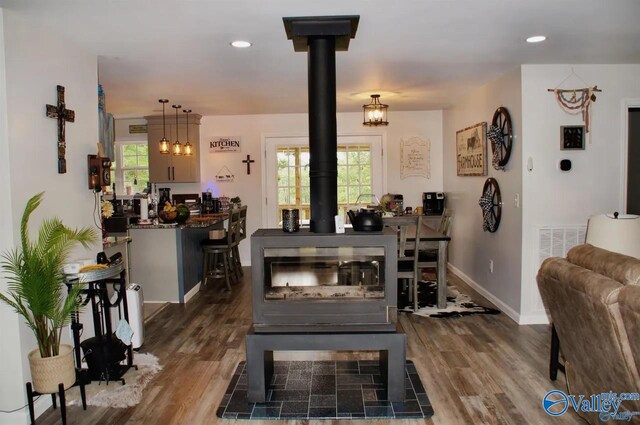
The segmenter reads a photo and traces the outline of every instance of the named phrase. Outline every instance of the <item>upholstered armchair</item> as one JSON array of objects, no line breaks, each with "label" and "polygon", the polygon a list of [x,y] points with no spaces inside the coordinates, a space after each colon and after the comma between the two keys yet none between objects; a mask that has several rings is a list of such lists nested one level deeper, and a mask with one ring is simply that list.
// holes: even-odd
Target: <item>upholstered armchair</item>
[{"label": "upholstered armchair", "polygon": [[[549,258],[544,261],[538,273],[537,280],[542,298],[558,334],[561,349],[564,356],[568,393],[578,396],[606,393],[640,392],[640,260],[585,244],[571,248],[566,258]],[[640,411],[640,402],[624,401],[619,411]],[[601,423],[596,413],[578,413],[591,423]],[[634,416],[632,423],[640,422],[640,416]]]}]

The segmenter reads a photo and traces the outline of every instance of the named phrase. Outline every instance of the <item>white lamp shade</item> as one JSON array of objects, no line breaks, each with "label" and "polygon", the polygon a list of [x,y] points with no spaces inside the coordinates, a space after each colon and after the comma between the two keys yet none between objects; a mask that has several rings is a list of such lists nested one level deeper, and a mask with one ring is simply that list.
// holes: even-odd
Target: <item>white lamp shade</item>
[{"label": "white lamp shade", "polygon": [[614,252],[620,253],[640,259],[640,216],[636,215],[627,215],[621,214],[616,218],[611,214],[601,214],[590,217],[587,228],[586,243]]}]

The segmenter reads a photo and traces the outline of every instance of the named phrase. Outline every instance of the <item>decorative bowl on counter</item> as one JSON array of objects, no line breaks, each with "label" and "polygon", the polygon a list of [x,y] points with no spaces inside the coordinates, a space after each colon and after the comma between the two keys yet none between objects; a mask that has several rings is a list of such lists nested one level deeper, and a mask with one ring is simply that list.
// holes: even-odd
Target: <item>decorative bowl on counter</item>
[{"label": "decorative bowl on counter", "polygon": [[178,224],[183,224],[189,219],[190,215],[190,211],[188,207],[184,204],[179,204],[176,206],[177,216],[175,220]]},{"label": "decorative bowl on counter", "polygon": [[160,220],[160,222],[165,223],[173,223],[175,222],[178,215],[178,211],[177,210],[169,211],[163,210],[158,211],[158,216]]}]

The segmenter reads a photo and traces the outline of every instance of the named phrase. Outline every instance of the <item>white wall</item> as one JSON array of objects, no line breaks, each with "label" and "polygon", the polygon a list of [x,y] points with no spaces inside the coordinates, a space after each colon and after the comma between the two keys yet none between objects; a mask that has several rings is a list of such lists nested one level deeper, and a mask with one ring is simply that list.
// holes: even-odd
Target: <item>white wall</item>
[{"label": "white wall", "polygon": [[[25,381],[22,371],[22,363],[24,359],[20,349],[20,342],[19,321],[18,316],[3,302],[0,306],[0,342],[0,360],[0,410],[11,410],[22,405],[24,401],[23,391],[19,391]],[[0,8],[0,199],[7,200],[6,202],[0,202],[0,215],[5,219],[0,221],[0,251],[4,252],[14,246],[13,230],[13,212],[11,206],[11,184],[8,135],[7,130],[4,37],[3,10]],[[11,416],[7,414],[0,414],[0,424],[8,424],[13,420],[24,418],[24,414]],[[0,276],[0,291],[5,292],[8,282]]]},{"label": "white wall", "polygon": [[[625,99],[640,99],[640,65],[522,65],[523,131],[524,146],[522,157],[522,168],[526,168],[527,158],[533,158],[533,172],[523,172],[523,239],[522,298],[521,315],[529,322],[544,322],[546,318],[536,285],[535,276],[539,267],[537,232],[538,226],[586,225],[589,215],[622,210],[624,198],[621,193],[621,182],[623,170],[621,166],[621,148],[626,137],[622,130],[622,104]],[[572,69],[579,77],[570,77],[560,88],[583,88],[585,84],[596,85],[602,89],[591,109],[591,142],[587,139],[585,151],[561,151],[559,147],[560,125],[582,125],[581,115],[573,116],[561,110],[554,97],[547,89],[554,88],[570,74]],[[560,172],[558,162],[564,158],[572,160],[573,167],[570,172]]]},{"label": "white wall", "polygon": [[[214,194],[240,197],[249,207],[247,227],[249,234],[262,226],[262,160],[261,143],[264,135],[308,135],[308,121],[307,114],[282,114],[278,115],[216,116],[202,117],[200,134],[201,162],[201,188],[195,188],[190,185],[173,185],[172,193],[205,190],[211,187]],[[442,170],[442,111],[417,111],[389,113],[390,126],[370,129],[362,126],[362,113],[337,113],[337,129],[339,134],[384,134],[386,138],[387,152],[387,178],[386,191],[392,193],[400,193],[404,195],[405,205],[414,207],[421,204],[421,194],[425,191],[441,191],[443,187]],[[400,140],[415,136],[431,140],[431,178],[415,177],[400,180]],[[208,142],[216,136],[240,136],[242,140],[241,152],[234,153],[212,154],[208,153]],[[232,171],[235,177],[233,182],[215,183],[215,174],[225,165]],[[240,247],[243,264],[250,264],[250,246],[248,242]],[[248,153],[256,161],[251,168],[251,175],[246,175],[246,164],[242,163]]]},{"label": "white wall", "polygon": [[[135,118],[131,119],[115,119],[115,142],[136,141],[147,140],[147,133],[141,133],[129,134],[129,125],[146,125],[147,123],[146,119],[142,118]],[[108,93],[105,94],[108,96]]]},{"label": "white wall", "polygon": [[[93,226],[94,196],[87,186],[87,155],[97,152],[98,129],[97,110],[97,56],[76,47],[72,40],[61,39],[58,35],[50,34],[18,12],[4,10],[4,33],[6,68],[6,117],[9,154],[5,156],[6,144],[5,132],[0,132],[0,173],[9,174],[1,179],[0,190],[4,204],[9,203],[12,213],[12,225],[8,232],[2,232],[2,247],[9,246],[19,239],[19,223],[26,201],[37,192],[46,191],[45,199],[30,221],[32,236],[44,217],[58,216],[68,226]],[[11,393],[16,395],[6,399],[2,397],[3,410],[18,407],[25,403],[24,383],[29,377],[27,353],[36,348],[35,339],[27,327],[20,324],[20,337],[2,341],[3,348],[8,345],[13,353],[18,352],[23,365],[14,365],[0,381],[0,394]],[[67,107],[75,111],[75,122],[66,124],[67,156],[67,174],[57,174],[57,120],[45,117],[45,104],[57,104],[56,89],[57,84],[65,86]],[[89,251],[79,250],[73,256],[93,257],[101,248],[97,245]],[[17,423],[16,416],[0,415],[0,422]],[[11,181],[10,194],[4,194],[8,189],[5,184]],[[44,396],[41,401],[50,403],[50,398]],[[21,411],[20,421],[27,416]],[[0,105],[0,119],[4,116]]]},{"label": "white wall", "polygon": [[[452,239],[449,250],[449,262],[460,275],[482,293],[497,304],[504,312],[517,321],[520,310],[521,240],[522,210],[515,207],[514,197],[522,192],[522,172],[521,168],[522,144],[520,69],[516,68],[497,80],[458,100],[452,109],[444,111],[444,150],[443,155],[444,187],[447,197],[447,207],[453,209],[455,214],[452,226]],[[456,131],[484,121],[490,126],[494,112],[500,106],[506,107],[511,117],[514,134],[512,153],[505,171],[497,171],[491,165],[491,147],[487,146],[488,164],[488,176],[457,177],[456,154]],[[483,232],[481,211],[478,203],[484,183],[488,177],[494,177],[499,183],[503,202],[502,217],[498,230],[494,233]],[[493,260],[494,266],[493,274],[489,270],[489,260]]]}]

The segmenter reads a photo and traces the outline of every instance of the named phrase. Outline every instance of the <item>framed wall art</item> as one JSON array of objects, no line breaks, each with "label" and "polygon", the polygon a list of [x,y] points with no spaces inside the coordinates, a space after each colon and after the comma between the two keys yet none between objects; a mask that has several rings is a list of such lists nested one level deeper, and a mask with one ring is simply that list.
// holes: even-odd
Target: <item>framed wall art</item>
[{"label": "framed wall art", "polygon": [[417,137],[413,137],[406,140],[401,139],[401,179],[404,179],[410,176],[421,176],[430,179],[430,141]]},{"label": "framed wall art", "polygon": [[456,132],[456,150],[457,176],[482,176],[486,175],[486,136],[487,122],[482,122]]},{"label": "framed wall art", "polygon": [[560,126],[560,150],[585,150],[585,137],[586,127],[583,125],[571,125],[567,126]]}]

